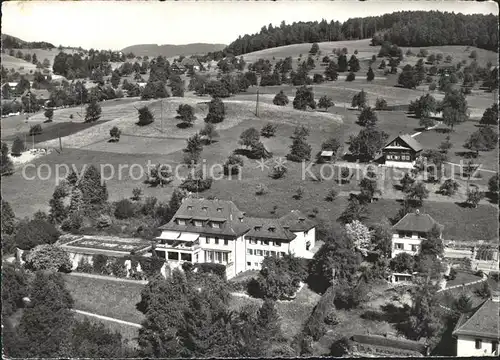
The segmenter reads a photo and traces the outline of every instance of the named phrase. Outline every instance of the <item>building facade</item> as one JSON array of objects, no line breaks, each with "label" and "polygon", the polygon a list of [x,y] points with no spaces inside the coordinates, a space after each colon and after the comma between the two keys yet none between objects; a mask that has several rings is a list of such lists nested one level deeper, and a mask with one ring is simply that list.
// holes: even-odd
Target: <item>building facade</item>
[{"label": "building facade", "polygon": [[313,254],[309,251],[315,246],[315,223],[296,210],[278,219],[257,218],[247,217],[230,201],[198,199],[189,198],[184,200],[179,209],[170,222],[160,227],[161,233],[156,239],[157,243],[154,250],[157,256],[167,260],[171,268],[180,267],[184,262],[201,263],[208,262],[226,265],[226,276],[230,278],[243,271],[260,269],[262,261],[266,256],[273,256],[280,257],[286,254],[293,254],[299,257],[311,258]]},{"label": "building facade", "polygon": [[456,349],[456,355],[461,357],[484,356],[498,356],[499,330],[499,309],[498,292],[496,292],[491,299],[487,300],[477,307],[468,313],[462,315],[458,321],[456,326],[453,332],[453,336],[457,338]]},{"label": "building facade", "polygon": [[403,135],[399,135],[388,143],[382,150],[386,166],[400,168],[412,168],[414,165],[417,158],[422,150],[422,146],[410,135],[407,134]]}]

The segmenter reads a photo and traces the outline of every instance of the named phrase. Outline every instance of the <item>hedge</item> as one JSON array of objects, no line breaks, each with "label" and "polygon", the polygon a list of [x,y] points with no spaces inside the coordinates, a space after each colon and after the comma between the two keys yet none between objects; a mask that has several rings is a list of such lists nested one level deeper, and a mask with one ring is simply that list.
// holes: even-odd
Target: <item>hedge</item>
[{"label": "hedge", "polygon": [[198,263],[194,265],[194,268],[198,269],[199,272],[204,273],[212,273],[218,275],[222,280],[226,280],[226,269],[225,265],[216,263]]}]

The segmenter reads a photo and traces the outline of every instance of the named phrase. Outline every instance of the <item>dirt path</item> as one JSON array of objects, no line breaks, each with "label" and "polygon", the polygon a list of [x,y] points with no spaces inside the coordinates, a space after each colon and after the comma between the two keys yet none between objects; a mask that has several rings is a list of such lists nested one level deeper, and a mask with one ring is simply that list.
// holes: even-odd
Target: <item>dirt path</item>
[{"label": "dirt path", "polygon": [[137,280],[118,278],[110,276],[108,276],[92,274],[73,272],[72,272],[67,274],[67,275],[74,276],[85,277],[89,278],[100,279],[109,281],[122,282],[129,283],[142,284],[144,285],[148,283],[146,280]]}]

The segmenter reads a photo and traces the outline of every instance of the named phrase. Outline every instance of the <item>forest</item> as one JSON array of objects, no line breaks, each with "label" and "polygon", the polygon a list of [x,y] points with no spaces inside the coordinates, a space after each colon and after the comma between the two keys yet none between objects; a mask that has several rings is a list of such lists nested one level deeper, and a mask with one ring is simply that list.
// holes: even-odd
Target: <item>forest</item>
[{"label": "forest", "polygon": [[271,24],[262,27],[260,32],[255,34],[240,36],[222,51],[207,54],[217,60],[231,54],[235,56],[265,49],[300,43],[308,43],[372,38],[373,45],[378,45],[383,41],[389,41],[399,46],[412,46],[471,45],[488,50],[497,51],[498,31],[498,16],[492,15],[467,15],[435,11],[428,12],[420,11],[404,11],[384,15],[361,18],[352,18],[343,23],[336,21],[295,22],[287,25],[283,20],[279,27],[275,27]]}]

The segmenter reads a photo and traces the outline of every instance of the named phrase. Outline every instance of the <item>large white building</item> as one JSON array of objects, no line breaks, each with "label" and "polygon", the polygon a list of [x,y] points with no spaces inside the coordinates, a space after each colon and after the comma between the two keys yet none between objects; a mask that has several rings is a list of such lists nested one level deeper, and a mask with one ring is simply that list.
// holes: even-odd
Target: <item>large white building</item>
[{"label": "large white building", "polygon": [[453,332],[453,336],[457,338],[456,349],[456,356],[469,357],[498,356],[499,330],[499,305],[498,292],[492,298],[487,300],[471,311],[462,315],[458,321]]},{"label": "large white building", "polygon": [[160,227],[161,233],[156,239],[158,242],[155,248],[156,255],[167,260],[172,268],[181,266],[183,262],[202,263],[206,262],[219,263],[225,265],[227,278],[233,277],[237,274],[247,270],[260,269],[262,261],[266,255],[279,257],[289,253],[299,257],[311,258],[313,254],[310,250],[315,246],[315,223],[298,211],[294,210],[279,219],[259,218],[246,217],[232,201],[198,199],[188,198],[183,201],[179,209],[170,222]]}]

